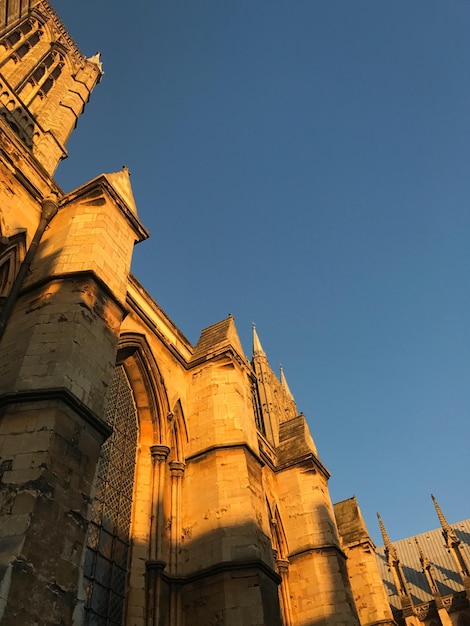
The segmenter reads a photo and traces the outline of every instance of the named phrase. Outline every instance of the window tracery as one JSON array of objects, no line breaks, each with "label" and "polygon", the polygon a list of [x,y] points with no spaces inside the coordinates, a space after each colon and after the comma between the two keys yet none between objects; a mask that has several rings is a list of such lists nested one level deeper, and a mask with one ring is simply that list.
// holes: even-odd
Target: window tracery
[{"label": "window tracery", "polygon": [[32,48],[38,44],[43,34],[43,30],[38,28],[38,30],[36,30],[26,38],[20,36],[15,46],[13,46],[12,53],[12,58],[17,62],[26,56],[26,55]]},{"label": "window tracery", "polygon": [[1,43],[5,49],[13,50],[18,45],[20,41],[24,40],[27,35],[32,32],[35,28],[37,29],[40,27],[36,19],[30,18],[24,22],[12,32],[5,36]]},{"label": "window tracery", "polygon": [[107,421],[113,429],[113,433],[103,446],[99,461],[96,489],[88,532],[84,569],[84,581],[86,624],[97,626],[121,626],[124,610],[128,564],[130,548],[130,528],[138,431],[137,422],[137,413],[132,390],[123,366],[119,365],[115,370],[107,416]]},{"label": "window tracery", "polygon": [[30,104],[37,95],[42,99],[45,97],[59,77],[65,64],[64,56],[57,50],[53,49],[41,60],[39,64],[35,66],[31,72],[20,85],[19,88],[22,92],[23,99],[26,103]]},{"label": "window tracery", "polygon": [[11,237],[0,237],[0,306],[8,295],[25,254],[25,248],[26,244],[25,237],[25,231]]}]

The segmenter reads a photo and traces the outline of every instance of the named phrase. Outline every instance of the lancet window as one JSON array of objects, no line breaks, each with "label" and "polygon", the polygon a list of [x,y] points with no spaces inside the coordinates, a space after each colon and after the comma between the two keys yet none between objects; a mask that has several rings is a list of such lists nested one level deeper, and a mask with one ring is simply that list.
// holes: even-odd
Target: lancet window
[{"label": "lancet window", "polygon": [[22,92],[22,98],[29,105],[37,95],[42,99],[50,90],[59,77],[65,64],[64,56],[57,50],[52,49],[47,54],[25,79],[20,83],[19,88]]},{"label": "lancet window", "polygon": [[63,65],[64,65],[63,60],[59,60],[56,64],[51,70],[49,74],[42,84],[38,94],[43,97],[50,91],[52,87],[59,77],[62,71]]},{"label": "lancet window", "polygon": [[262,414],[259,397],[258,389],[256,383],[253,383],[251,388],[252,394],[252,400],[256,426],[259,431],[265,436],[266,432],[264,421]]},{"label": "lancet window", "polygon": [[25,251],[25,233],[23,232],[9,238],[5,237],[0,238],[0,305],[7,296],[11,288],[19,268],[20,264],[24,257]]},{"label": "lancet window", "polygon": [[12,58],[17,61],[23,58],[40,40],[43,34],[43,31],[40,27],[39,23],[35,21],[29,21],[8,36],[5,41],[7,49],[10,48]]},{"label": "lancet window", "polygon": [[29,81],[33,86],[37,85],[39,95],[42,97],[48,93],[60,75],[64,64],[64,60],[61,54],[56,51],[53,51],[48,54],[39,66],[35,69],[30,78]]},{"label": "lancet window", "polygon": [[33,19],[28,19],[16,29],[10,33],[3,39],[2,44],[5,48],[14,49],[18,47],[19,42],[23,41],[31,32],[35,30],[39,30],[39,25],[37,21]]},{"label": "lancet window", "polygon": [[95,496],[92,506],[92,513],[88,531],[87,546],[84,568],[84,581],[86,624],[90,626],[121,626],[124,612],[128,564],[130,552],[130,529],[138,432],[136,408],[133,393],[123,366],[116,366],[107,416],[108,423],[113,429],[113,433],[103,446],[100,454]]}]

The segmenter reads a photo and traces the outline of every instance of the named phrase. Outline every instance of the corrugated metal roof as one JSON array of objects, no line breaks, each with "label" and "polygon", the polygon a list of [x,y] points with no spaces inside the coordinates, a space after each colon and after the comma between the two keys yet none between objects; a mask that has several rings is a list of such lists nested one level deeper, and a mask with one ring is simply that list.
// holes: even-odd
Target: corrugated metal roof
[{"label": "corrugated metal roof", "polygon": [[[440,593],[444,596],[463,591],[463,586],[453,557],[447,550],[441,528],[424,533],[392,543],[396,548],[414,605],[431,601],[433,597],[430,591],[425,575],[422,570],[415,538],[416,537],[425,556],[432,564],[432,572]],[[393,578],[392,572],[388,568],[383,545],[376,550],[379,567],[389,598],[390,604],[395,608],[400,609],[400,604]],[[470,565],[470,519],[451,525],[461,542],[460,546],[466,560]]]}]

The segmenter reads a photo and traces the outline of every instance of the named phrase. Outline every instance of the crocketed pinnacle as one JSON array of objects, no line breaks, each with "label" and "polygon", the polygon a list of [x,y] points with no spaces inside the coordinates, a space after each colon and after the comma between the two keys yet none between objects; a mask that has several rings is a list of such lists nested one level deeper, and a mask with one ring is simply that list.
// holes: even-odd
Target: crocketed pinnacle
[{"label": "crocketed pinnacle", "polygon": [[377,513],[377,516],[385,548],[385,554],[388,561],[393,560],[391,561],[397,562],[399,561],[398,556],[396,549],[391,542],[383,522],[381,518],[379,513]]},{"label": "crocketed pinnacle", "polygon": [[440,524],[442,528],[442,533],[445,540],[448,546],[451,544],[457,547],[460,543],[460,541],[456,534],[454,530],[447,521],[434,495],[432,493],[431,495],[439,520]]},{"label": "crocketed pinnacle", "polygon": [[431,493],[431,497],[433,501],[437,515],[438,515],[439,521],[442,528],[445,532],[449,533],[452,529],[445,517],[434,495],[432,494]]},{"label": "crocketed pinnacle", "polygon": [[428,559],[425,556],[419,543],[417,538],[415,536],[415,541],[418,551],[420,562],[423,569],[423,570],[428,568],[430,564]]},{"label": "crocketed pinnacle", "polygon": [[421,566],[424,573],[428,582],[430,589],[434,597],[437,598],[440,594],[438,587],[437,587],[433,572],[432,564],[429,560],[424,554],[423,550],[422,550],[417,538],[415,536],[415,542],[418,550]]}]

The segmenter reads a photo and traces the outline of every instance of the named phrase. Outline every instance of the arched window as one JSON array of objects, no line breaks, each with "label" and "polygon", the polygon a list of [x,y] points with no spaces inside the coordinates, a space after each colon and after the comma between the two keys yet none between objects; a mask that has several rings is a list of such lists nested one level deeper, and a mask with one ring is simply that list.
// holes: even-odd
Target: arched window
[{"label": "arched window", "polygon": [[38,84],[43,77],[46,73],[47,69],[50,68],[54,61],[53,54],[48,54],[44,60],[35,70],[32,74],[30,79],[33,84]]},{"label": "arched window", "polygon": [[24,80],[20,83],[19,88],[22,92],[22,99],[27,104],[31,104],[37,94],[41,99],[45,97],[59,77],[65,64],[64,57],[58,50],[51,50]]},{"label": "arched window", "polygon": [[10,277],[12,273],[11,268],[12,262],[11,264],[12,258],[8,257],[0,264],[0,294],[7,293],[11,281]]},{"label": "arched window", "polygon": [[43,34],[43,30],[37,30],[24,41],[21,46],[16,49],[12,56],[18,60],[24,57],[29,51],[32,48],[39,42],[41,37]]},{"label": "arched window", "polygon": [[10,60],[16,65],[28,52],[32,48],[40,41],[44,34],[43,26],[35,17],[30,17],[20,25],[0,39],[0,66],[8,64]]},{"label": "arched window", "polygon": [[52,87],[59,77],[62,71],[63,65],[64,65],[63,61],[59,61],[57,65],[53,68],[49,75],[42,85],[41,89],[39,91],[39,95],[42,97],[46,95],[50,91]]},{"label": "arched window", "polygon": [[96,490],[88,532],[84,571],[84,581],[86,624],[96,626],[121,626],[124,611],[130,541],[130,528],[133,493],[136,451],[138,434],[137,415],[133,393],[123,366],[119,365],[115,370],[107,416],[108,423],[113,429],[113,433],[103,446],[101,451],[96,482]]},{"label": "arched window", "polygon": [[257,429],[266,437],[266,430],[262,413],[260,403],[258,388],[256,383],[251,384],[252,402],[254,414]]},{"label": "arched window", "polygon": [[5,48],[14,48],[19,41],[24,38],[32,31],[35,26],[38,26],[37,20],[29,19],[26,21],[15,30],[6,36],[2,43]]},{"label": "arched window", "polygon": [[25,254],[25,232],[21,232],[11,237],[1,237],[0,240],[0,306],[8,295]]}]

